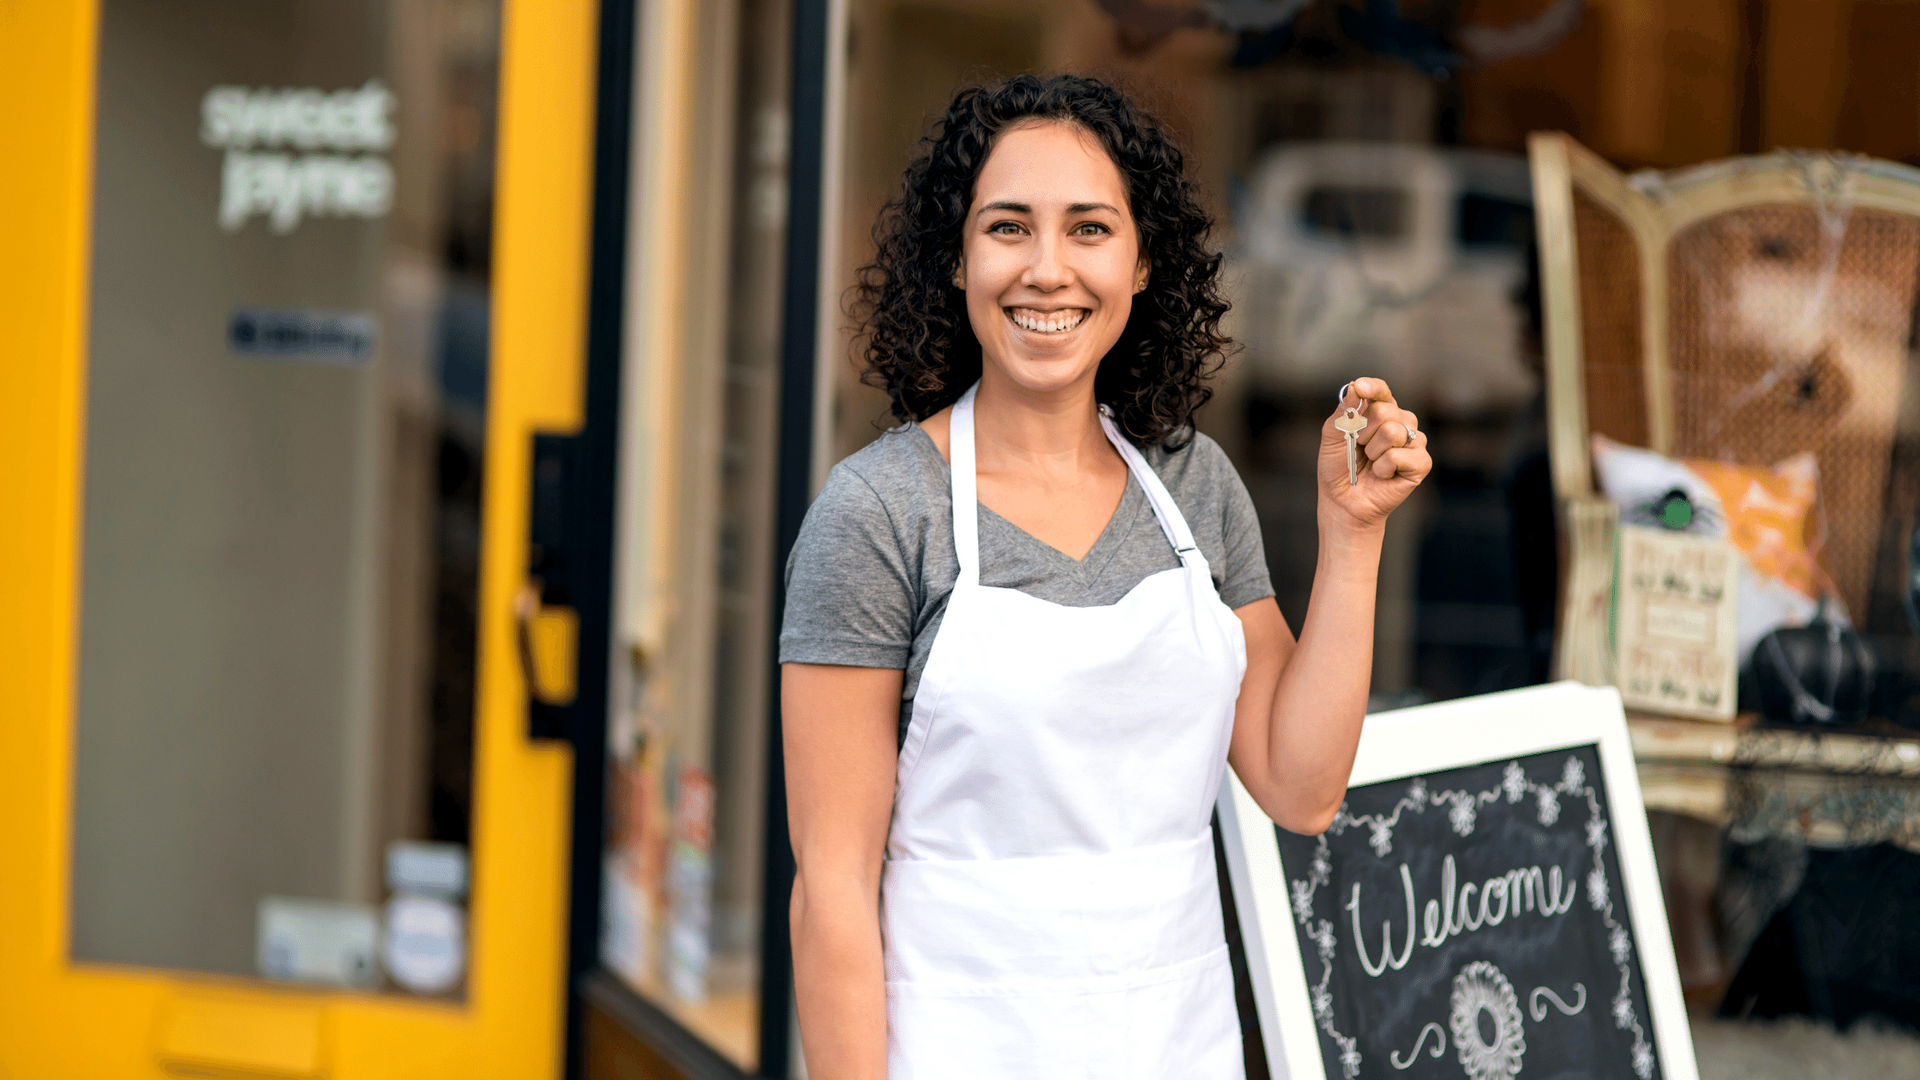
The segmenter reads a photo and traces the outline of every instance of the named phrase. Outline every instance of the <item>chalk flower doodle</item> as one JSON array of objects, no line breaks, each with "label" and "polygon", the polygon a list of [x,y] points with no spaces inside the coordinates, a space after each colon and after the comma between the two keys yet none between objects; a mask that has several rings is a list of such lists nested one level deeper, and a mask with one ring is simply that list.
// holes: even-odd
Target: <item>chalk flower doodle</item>
[{"label": "chalk flower doodle", "polygon": [[1595,816],[1590,818],[1586,824],[1587,845],[1594,850],[1597,857],[1600,850],[1604,848],[1607,842],[1606,836],[1608,823],[1604,817]]},{"label": "chalk flower doodle", "polygon": [[1294,914],[1297,919],[1303,922],[1312,916],[1312,900],[1313,884],[1307,879],[1296,879],[1290,884]]},{"label": "chalk flower doodle", "polygon": [[1332,1016],[1332,1000],[1331,991],[1323,985],[1313,987],[1311,994],[1312,1009],[1316,1019],[1324,1025],[1330,1024]]},{"label": "chalk flower doodle", "polygon": [[1453,807],[1449,814],[1449,821],[1456,833],[1462,836],[1471,835],[1475,824],[1476,812],[1474,802],[1470,797],[1455,799]]},{"label": "chalk flower doodle", "polygon": [[1518,803],[1525,795],[1529,787],[1523,770],[1516,761],[1507,764],[1503,777],[1502,786],[1510,804]]},{"label": "chalk flower doodle", "polygon": [[[1620,980],[1611,1000],[1611,1015],[1618,1029],[1631,1032],[1630,1065],[1639,1080],[1651,1080],[1656,1066],[1655,1050],[1638,1016],[1632,994],[1634,938],[1616,914],[1604,860],[1610,835],[1599,796],[1579,758],[1568,756],[1555,783],[1543,784],[1530,779],[1518,761],[1507,763],[1499,784],[1487,791],[1432,790],[1426,778],[1415,776],[1389,812],[1355,815],[1344,802],[1326,832],[1317,838],[1306,876],[1289,882],[1293,911],[1301,936],[1313,943],[1323,965],[1319,980],[1309,988],[1316,1024],[1333,1043],[1346,1080],[1357,1079],[1362,1061],[1357,1038],[1340,1033],[1331,983],[1338,946],[1331,921],[1314,919],[1318,891],[1334,879],[1329,838],[1365,826],[1367,846],[1380,858],[1392,852],[1394,832],[1406,813],[1421,814],[1445,806],[1448,825],[1461,837],[1473,834],[1481,808],[1503,802],[1516,806],[1532,795],[1535,818],[1547,828],[1561,822],[1563,798],[1585,803],[1584,840],[1593,861],[1584,881],[1588,905],[1599,915]],[[1524,1045],[1521,1014],[1511,983],[1492,965],[1480,960],[1467,966],[1456,980],[1451,1020],[1461,1064],[1473,1080],[1506,1080],[1519,1074]],[[1483,899],[1479,917],[1489,924],[1498,923],[1510,906],[1518,917],[1527,880],[1522,870],[1500,879],[1488,879],[1488,889],[1500,884],[1500,906],[1489,916]],[[1586,1007],[1586,987],[1575,983],[1575,1002],[1570,1005],[1551,989],[1535,988],[1530,1006],[1538,1023],[1546,1017],[1546,998],[1564,1015],[1575,1015]],[[1547,916],[1566,910],[1576,891],[1571,884],[1560,902],[1559,870],[1553,867],[1539,912]],[[1426,1045],[1428,1054],[1438,1049],[1426,1037],[1442,1033],[1432,1024],[1421,1029],[1419,1040],[1403,1062],[1398,1052],[1388,1055],[1395,1069],[1407,1070]],[[1430,912],[1424,945],[1437,946],[1460,931],[1436,912]],[[1482,1040],[1477,1014],[1487,1010],[1497,1025],[1494,1039]],[[1363,967],[1375,975],[1362,941],[1355,939]],[[1533,867],[1533,889],[1542,890],[1539,867]],[[1357,885],[1352,906],[1358,935]],[[1407,907],[1414,907],[1409,881]],[[1389,965],[1398,971],[1405,958]]]},{"label": "chalk flower doodle", "polygon": [[1330,961],[1336,952],[1337,941],[1334,935],[1331,921],[1322,919],[1313,930],[1312,937],[1316,944],[1318,953],[1323,961]]},{"label": "chalk flower doodle", "polygon": [[[1452,989],[1450,1022],[1459,1061],[1470,1080],[1507,1080],[1520,1072],[1526,1047],[1517,997],[1508,979],[1493,965],[1483,960],[1467,964],[1455,978]],[[1484,1038],[1479,1021],[1481,1012],[1487,1013],[1493,1021],[1494,1034],[1490,1041]]]},{"label": "chalk flower doodle", "polygon": [[1391,841],[1392,825],[1384,821],[1374,821],[1371,826],[1372,830],[1369,842],[1376,854],[1383,857],[1390,852],[1392,845]]},{"label": "chalk flower doodle", "polygon": [[1569,795],[1578,794],[1585,785],[1583,764],[1579,759],[1571,756],[1566,760],[1562,778],[1558,786],[1558,790]]},{"label": "chalk flower doodle", "polygon": [[1623,963],[1631,956],[1633,948],[1631,940],[1625,929],[1617,926],[1611,930],[1609,937],[1609,948],[1616,963]]}]

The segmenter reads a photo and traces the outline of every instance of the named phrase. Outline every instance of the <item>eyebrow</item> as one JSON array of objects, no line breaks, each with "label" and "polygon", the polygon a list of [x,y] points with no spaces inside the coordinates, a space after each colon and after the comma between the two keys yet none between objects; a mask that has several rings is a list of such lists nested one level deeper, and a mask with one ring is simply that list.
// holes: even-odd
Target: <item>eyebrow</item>
[{"label": "eyebrow", "polygon": [[[1030,204],[1012,201],[996,201],[983,206],[978,213],[983,215],[989,212],[999,211],[1029,214],[1033,212]],[[1118,209],[1110,204],[1095,202],[1071,203],[1067,209],[1067,214],[1079,214],[1102,210],[1119,215]]]}]

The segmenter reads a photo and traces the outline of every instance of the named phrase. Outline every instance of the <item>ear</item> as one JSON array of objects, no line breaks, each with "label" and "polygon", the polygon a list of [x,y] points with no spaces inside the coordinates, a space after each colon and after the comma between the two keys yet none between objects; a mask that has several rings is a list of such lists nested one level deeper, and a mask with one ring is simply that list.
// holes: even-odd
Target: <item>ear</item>
[{"label": "ear", "polygon": [[1151,259],[1143,253],[1138,260],[1135,276],[1135,286],[1134,290],[1136,294],[1144,290],[1150,278],[1151,268]]},{"label": "ear", "polygon": [[954,287],[961,291],[965,291],[966,272],[964,256],[957,263],[951,280]]}]

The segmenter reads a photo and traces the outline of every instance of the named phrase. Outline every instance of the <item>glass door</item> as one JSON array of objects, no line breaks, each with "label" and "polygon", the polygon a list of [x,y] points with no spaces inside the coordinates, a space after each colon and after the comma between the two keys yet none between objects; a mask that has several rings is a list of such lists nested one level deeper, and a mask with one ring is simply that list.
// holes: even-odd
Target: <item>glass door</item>
[{"label": "glass door", "polygon": [[20,691],[0,722],[0,787],[11,799],[0,839],[0,1076],[542,1076],[560,1071],[567,805],[565,752],[530,741],[510,604],[526,568],[530,431],[577,423],[591,140],[592,6],[517,6],[498,0],[107,0],[0,13],[0,66],[15,85],[7,142],[52,166],[11,183],[9,205],[39,208],[4,270],[6,470],[11,565],[38,569],[9,586],[5,680]]},{"label": "glass door", "polygon": [[469,848],[479,531],[485,455],[497,0],[252,5],[104,0],[100,26],[77,700],[70,955],[76,959],[460,998],[465,947],[450,937],[434,970],[378,957],[382,904],[422,858],[436,863],[444,938],[462,919]]}]

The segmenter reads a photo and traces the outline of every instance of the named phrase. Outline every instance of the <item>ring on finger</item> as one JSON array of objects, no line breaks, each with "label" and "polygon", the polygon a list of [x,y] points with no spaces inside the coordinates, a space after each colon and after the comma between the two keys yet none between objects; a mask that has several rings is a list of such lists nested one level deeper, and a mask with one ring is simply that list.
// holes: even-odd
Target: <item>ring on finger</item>
[{"label": "ring on finger", "polygon": [[1403,423],[1403,428],[1405,432],[1405,440],[1402,447],[1409,447],[1413,446],[1417,438],[1418,433],[1412,424],[1408,423]]}]

